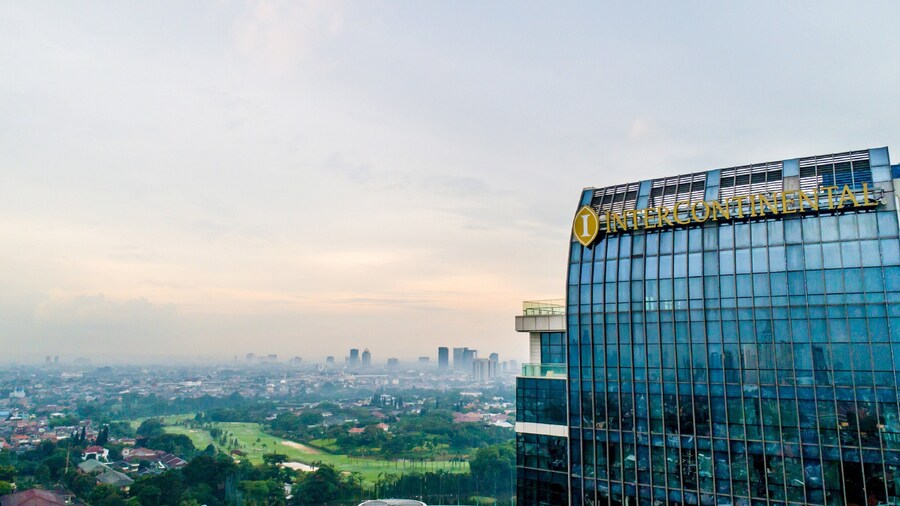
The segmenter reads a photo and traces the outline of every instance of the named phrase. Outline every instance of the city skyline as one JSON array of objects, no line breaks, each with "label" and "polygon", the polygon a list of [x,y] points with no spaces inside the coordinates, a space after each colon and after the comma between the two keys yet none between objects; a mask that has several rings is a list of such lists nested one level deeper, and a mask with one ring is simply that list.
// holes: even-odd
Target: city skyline
[{"label": "city skyline", "polygon": [[382,358],[433,355],[438,346],[472,346],[518,360],[527,355],[511,325],[522,301],[564,297],[568,235],[574,210],[570,197],[587,182],[598,186],[837,150],[900,145],[900,52],[890,51],[900,6],[890,2],[727,5],[581,5],[562,8],[538,4],[265,2],[106,4],[5,3],[0,8],[0,59],[9,70],[0,80],[0,334],[5,360],[42,360],[45,354],[127,361],[150,357],[229,357],[253,352],[305,357],[344,356],[342,351],[365,342]]}]

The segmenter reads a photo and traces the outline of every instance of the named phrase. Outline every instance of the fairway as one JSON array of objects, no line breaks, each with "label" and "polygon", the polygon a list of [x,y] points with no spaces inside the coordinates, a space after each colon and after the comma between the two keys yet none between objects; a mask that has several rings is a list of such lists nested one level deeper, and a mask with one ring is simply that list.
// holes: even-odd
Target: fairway
[{"label": "fairway", "polygon": [[[263,455],[269,453],[279,453],[287,456],[288,460],[310,465],[317,461],[330,464],[340,471],[360,473],[365,481],[374,482],[380,473],[402,474],[415,471],[419,472],[443,470],[450,473],[462,473],[468,471],[468,462],[431,461],[416,463],[409,461],[395,461],[338,455],[273,436],[264,432],[258,423],[221,422],[214,425],[228,434],[228,440],[237,439],[240,446],[239,450],[246,453],[249,461],[255,464],[263,463]],[[229,449],[213,441],[208,431],[201,429],[190,429],[180,426],[175,425],[165,427],[165,432],[188,435],[197,448],[201,450],[212,442],[220,452],[228,453]],[[167,422],[176,423],[175,417],[171,417]]]}]

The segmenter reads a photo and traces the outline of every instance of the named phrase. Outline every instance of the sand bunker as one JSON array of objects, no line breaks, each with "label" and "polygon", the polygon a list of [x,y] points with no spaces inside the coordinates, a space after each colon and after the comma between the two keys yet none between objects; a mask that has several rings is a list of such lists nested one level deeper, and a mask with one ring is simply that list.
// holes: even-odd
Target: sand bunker
[{"label": "sand bunker", "polygon": [[285,441],[281,441],[281,444],[301,451],[305,453],[314,454],[321,454],[321,451],[303,444],[297,443],[292,441],[288,441],[284,440]]},{"label": "sand bunker", "polygon": [[309,465],[298,462],[286,462],[282,465],[293,470],[298,470],[306,472],[315,472],[318,468],[313,466],[309,466]]}]

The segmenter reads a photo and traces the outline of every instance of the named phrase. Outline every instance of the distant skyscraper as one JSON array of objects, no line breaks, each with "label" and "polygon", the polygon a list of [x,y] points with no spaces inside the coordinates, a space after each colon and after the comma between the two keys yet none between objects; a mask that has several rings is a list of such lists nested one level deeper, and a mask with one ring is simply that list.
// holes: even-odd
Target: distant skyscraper
[{"label": "distant skyscraper", "polygon": [[333,367],[335,362],[335,360],[334,356],[327,356],[326,359],[326,365],[329,367]]},{"label": "distant skyscraper", "polygon": [[487,382],[491,380],[491,363],[489,358],[477,358],[473,360],[472,377],[479,382]]},{"label": "distant skyscraper", "polygon": [[438,347],[438,366],[439,370],[444,370],[448,369],[449,365],[449,351],[447,347]]},{"label": "distant skyscraper", "polygon": [[399,360],[396,358],[391,357],[387,361],[387,368],[391,369],[395,369],[399,367]]},{"label": "distant skyscraper", "polygon": [[354,368],[358,367],[359,363],[359,350],[354,348],[355,349],[350,349],[350,353],[346,360],[347,366],[350,368]]},{"label": "distant skyscraper", "polygon": [[369,350],[365,349],[362,354],[362,367],[365,368],[369,368],[371,365],[371,354]]},{"label": "distant skyscraper", "polygon": [[458,371],[463,370],[463,356],[467,348],[461,347],[453,348],[453,369]]},{"label": "distant skyscraper", "polygon": [[460,370],[469,374],[473,374],[473,367],[474,361],[478,358],[478,354],[477,350],[465,348],[462,358],[462,365]]},{"label": "distant skyscraper", "polygon": [[418,362],[420,366],[425,366],[429,365],[430,361],[430,357],[426,356],[421,356],[418,358]]}]

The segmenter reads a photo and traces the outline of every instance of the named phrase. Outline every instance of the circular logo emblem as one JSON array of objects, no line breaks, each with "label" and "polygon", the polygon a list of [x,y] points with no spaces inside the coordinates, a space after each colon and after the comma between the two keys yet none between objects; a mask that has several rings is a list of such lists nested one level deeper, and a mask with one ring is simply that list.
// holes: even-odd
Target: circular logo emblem
[{"label": "circular logo emblem", "polygon": [[578,212],[575,217],[573,224],[573,233],[578,242],[585,246],[589,246],[597,237],[599,230],[599,218],[595,211],[590,206],[584,205]]}]

